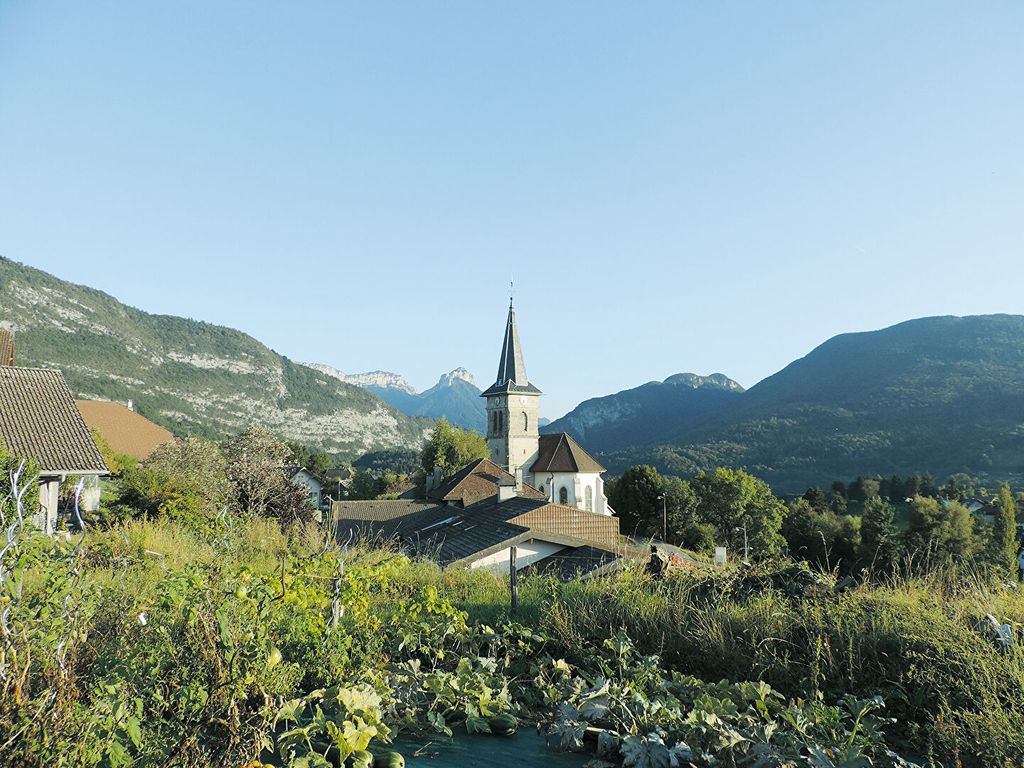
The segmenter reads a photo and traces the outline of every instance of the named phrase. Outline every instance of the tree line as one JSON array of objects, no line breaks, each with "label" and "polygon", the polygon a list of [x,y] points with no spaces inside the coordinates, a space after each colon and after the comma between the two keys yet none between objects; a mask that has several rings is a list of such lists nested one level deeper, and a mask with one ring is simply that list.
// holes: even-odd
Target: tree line
[{"label": "tree line", "polygon": [[[867,568],[884,574],[906,564],[917,569],[950,564],[970,564],[1003,576],[1016,574],[1019,545],[1017,514],[1018,502],[1008,484],[1003,484],[991,508],[991,520],[971,512],[962,502],[964,487],[955,486],[957,497],[951,498],[928,477],[860,478],[846,485],[837,481],[829,492],[813,486],[799,497],[787,501],[775,495],[767,483],[743,471],[721,468],[686,479],[662,475],[652,466],[638,464],[605,484],[609,502],[619,515],[623,534],[665,539],[668,543],[701,552],[710,552],[716,545],[755,559],[786,555],[807,561],[819,567],[849,573]],[[849,512],[856,504],[859,514]]]}]

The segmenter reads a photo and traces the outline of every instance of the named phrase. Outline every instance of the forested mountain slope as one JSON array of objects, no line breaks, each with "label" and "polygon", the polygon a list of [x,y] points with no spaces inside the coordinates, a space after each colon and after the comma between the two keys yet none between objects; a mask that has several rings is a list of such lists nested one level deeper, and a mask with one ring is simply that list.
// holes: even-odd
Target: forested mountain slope
[{"label": "forested mountain slope", "polygon": [[217,438],[258,422],[283,437],[298,440],[350,459],[371,451],[394,448],[417,448],[432,422],[403,415],[370,392],[289,360],[238,330],[178,317],[149,314],[125,305],[103,292],[65,282],[48,274],[0,257],[0,326],[16,332],[16,365],[61,368],[77,397],[133,401],[138,411],[178,434],[199,434]]}]

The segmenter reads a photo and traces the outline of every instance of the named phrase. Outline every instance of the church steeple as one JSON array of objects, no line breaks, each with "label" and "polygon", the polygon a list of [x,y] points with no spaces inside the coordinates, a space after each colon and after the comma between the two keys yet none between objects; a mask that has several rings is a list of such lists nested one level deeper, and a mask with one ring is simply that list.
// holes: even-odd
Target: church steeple
[{"label": "church steeple", "polygon": [[487,399],[488,430],[487,437],[492,461],[514,473],[517,468],[527,470],[537,455],[539,435],[538,430],[538,418],[540,390],[528,381],[515,313],[514,302],[510,300],[503,344],[495,383],[481,394]]},{"label": "church steeple", "polygon": [[499,385],[509,382],[522,386],[528,385],[528,381],[516,322],[514,306],[511,299],[503,346],[495,384]]}]

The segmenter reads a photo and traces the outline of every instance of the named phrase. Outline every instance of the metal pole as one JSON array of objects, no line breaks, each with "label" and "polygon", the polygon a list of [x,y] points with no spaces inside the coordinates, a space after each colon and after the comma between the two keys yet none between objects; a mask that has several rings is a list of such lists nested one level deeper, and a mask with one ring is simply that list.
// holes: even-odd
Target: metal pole
[{"label": "metal pole", "polygon": [[517,561],[517,546],[510,546],[510,583],[511,605],[511,611],[517,611],[519,604],[516,561]]},{"label": "metal pole", "polygon": [[744,557],[745,561],[749,562],[749,550],[747,534],[747,526],[745,522],[743,526],[744,538],[744,547],[745,555]]},{"label": "metal pole", "polygon": [[662,498],[663,502],[663,541],[667,542],[667,496],[663,494]]}]

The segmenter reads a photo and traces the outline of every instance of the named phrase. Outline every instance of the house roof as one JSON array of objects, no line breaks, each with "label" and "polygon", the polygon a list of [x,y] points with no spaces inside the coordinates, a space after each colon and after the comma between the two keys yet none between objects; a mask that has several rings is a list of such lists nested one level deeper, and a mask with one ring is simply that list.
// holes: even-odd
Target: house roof
[{"label": "house roof", "polygon": [[14,366],[14,361],[15,342],[13,332],[4,329],[0,329],[0,366]]},{"label": "house roof", "polygon": [[339,539],[354,535],[369,540],[397,540],[406,548],[416,553],[429,556],[445,566],[476,559],[515,543],[533,538],[549,539],[571,546],[617,547],[618,543],[618,519],[550,503],[543,499],[524,498],[520,496],[501,501],[494,498],[463,508],[431,502],[403,500],[364,502],[335,502],[332,506]]},{"label": "house roof", "polygon": [[566,433],[540,435],[538,457],[529,470],[533,474],[560,472],[604,472],[605,468],[579,445],[571,436]]},{"label": "house roof", "polygon": [[355,475],[355,471],[350,467],[332,467],[326,471],[325,478],[332,481],[346,481],[352,479]]},{"label": "house roof", "polygon": [[35,460],[40,466],[42,475],[83,474],[106,474],[108,470],[60,370],[0,366],[0,443],[17,456]]},{"label": "house roof", "polygon": [[173,441],[174,437],[169,431],[120,403],[94,400],[77,400],[77,405],[87,426],[99,433],[115,452],[141,460],[145,459],[159,446]]},{"label": "house roof", "polygon": [[424,512],[447,509],[444,504],[421,500],[394,499],[390,500],[349,500],[333,501],[331,506],[332,518],[336,521],[352,521],[385,522]]},{"label": "house roof", "polygon": [[575,576],[588,574],[611,565],[622,559],[623,555],[617,552],[589,545],[575,547],[568,547],[531,565],[530,568],[538,573],[554,575],[563,578],[571,578]]},{"label": "house roof", "polygon": [[495,383],[483,392],[481,396],[512,392],[526,394],[541,394],[540,390],[529,383],[526,371],[516,320],[514,306],[510,300],[510,305],[502,351]]},{"label": "house roof", "polygon": [[[461,502],[464,507],[472,505],[494,496],[498,493],[498,486],[502,484],[515,484],[515,477],[488,459],[481,458],[465,466],[437,489],[432,489],[429,496],[442,501]],[[524,482],[521,495],[528,498],[545,499],[545,495]]]}]

